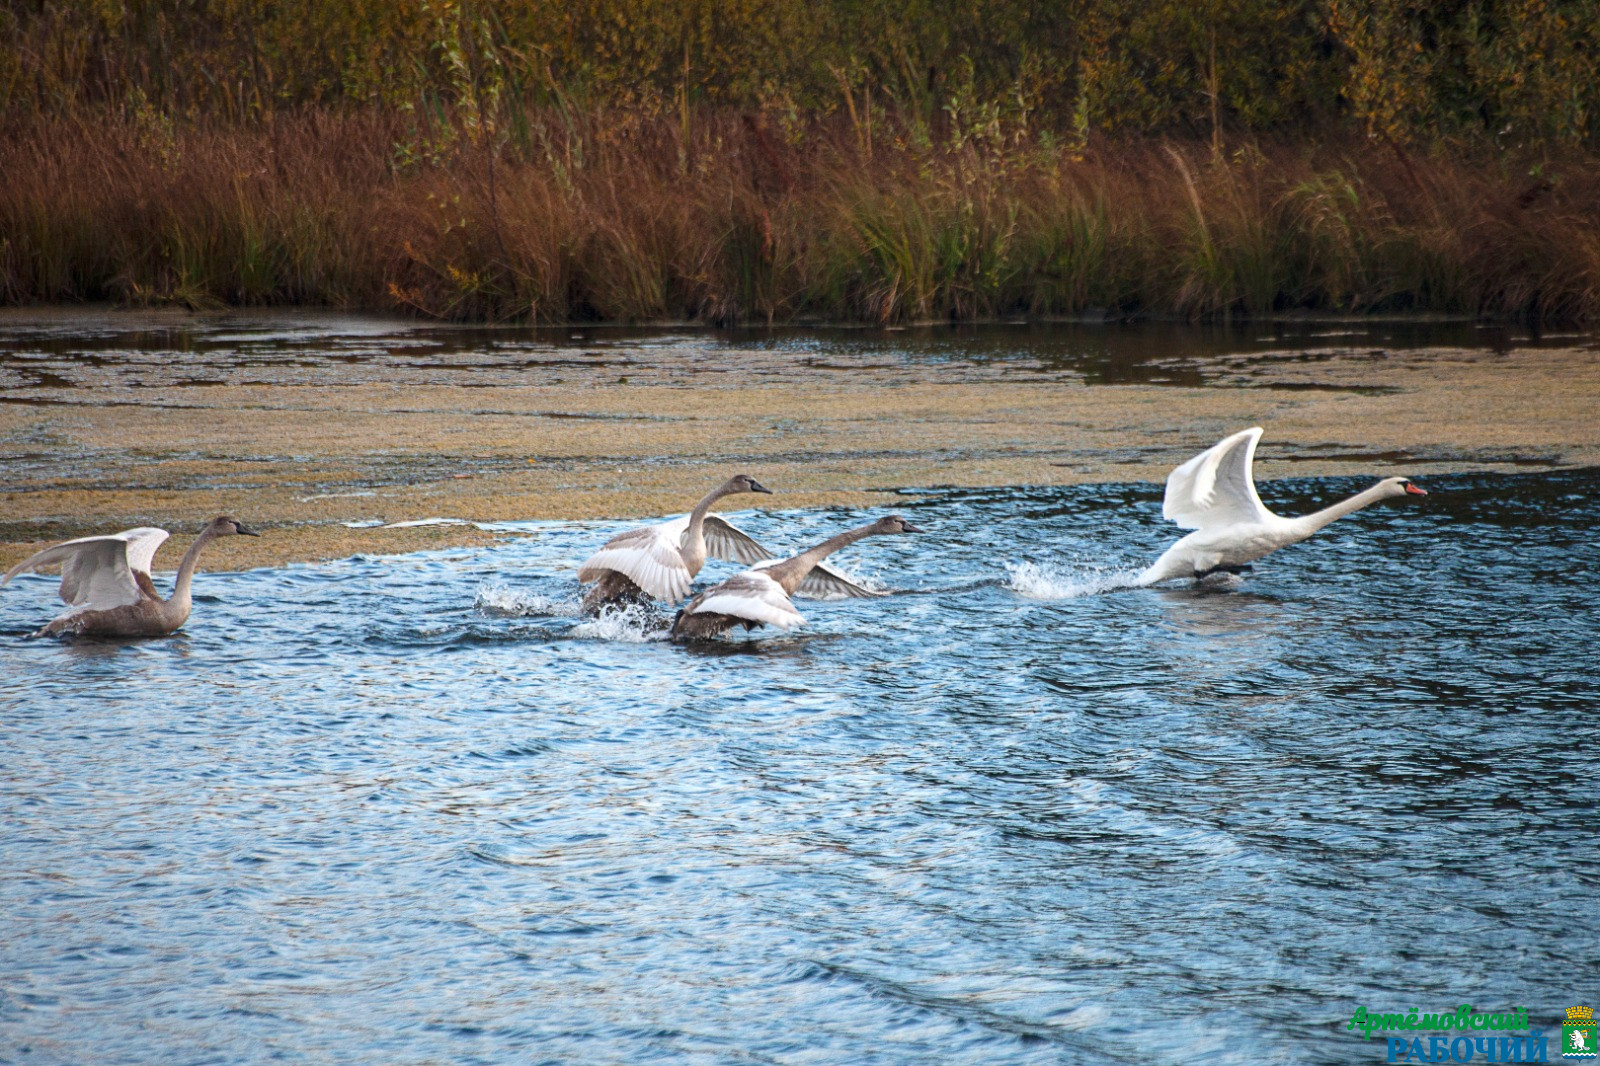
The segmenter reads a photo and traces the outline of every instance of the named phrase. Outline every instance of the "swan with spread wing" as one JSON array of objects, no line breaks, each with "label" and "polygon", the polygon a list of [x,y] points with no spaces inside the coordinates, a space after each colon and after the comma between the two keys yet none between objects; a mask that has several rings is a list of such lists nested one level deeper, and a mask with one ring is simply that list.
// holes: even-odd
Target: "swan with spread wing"
[{"label": "swan with spread wing", "polygon": [[20,573],[57,565],[61,567],[60,597],[70,608],[33,635],[47,636],[65,633],[120,637],[158,637],[173,633],[187,621],[192,607],[190,586],[202,549],[215,538],[234,535],[256,536],[260,535],[229,515],[212,519],[181,559],[172,597],[162,600],[150,577],[154,554],[170,534],[157,527],[140,527],[114,534],[80,538],[52,546],[13,566],[0,581],[0,587]]},{"label": "swan with spread wing", "polygon": [[709,508],[720,499],[734,494],[771,492],[748,474],[735,475],[703,497],[688,516],[664,523],[630,529],[611,538],[581,566],[577,578],[582,584],[594,583],[583,599],[582,609],[590,614],[607,605],[646,601],[652,598],[675,603],[688,595],[693,578],[701,570],[709,556],[752,564],[767,556],[758,544],[723,520],[708,515]]},{"label": "swan with spread wing", "polygon": [[671,630],[671,640],[680,641],[713,637],[738,625],[748,630],[770,625],[787,630],[805,621],[790,601],[823,566],[822,560],[834,552],[869,536],[923,532],[900,516],[893,515],[839,534],[805,552],[784,560],[766,560],[698,594],[678,613]]},{"label": "swan with spread wing", "polygon": [[[714,503],[731,494],[772,492],[746,473],[734,476],[702,499],[691,513],[665,522],[636,528],[614,536],[581,566],[577,577],[581,583],[595,583],[583,599],[583,610],[592,614],[607,605],[657,599],[673,604],[689,594],[692,581],[710,557],[752,566],[775,558],[772,552],[727,520],[707,512]],[[811,574],[798,592],[813,598],[869,597],[883,594],[864,587],[833,568],[822,564]]]},{"label": "swan with spread wing", "polygon": [[1173,579],[1203,579],[1217,573],[1236,574],[1248,571],[1251,563],[1283,547],[1305,540],[1332,522],[1380,500],[1409,496],[1420,497],[1428,494],[1405,477],[1387,477],[1366,490],[1322,510],[1295,518],[1284,518],[1269,511],[1262,503],[1253,481],[1253,456],[1264,429],[1255,426],[1234,434],[1176,468],[1167,479],[1162,516],[1193,532],[1181,538],[1137,579],[1136,584],[1146,586]]}]

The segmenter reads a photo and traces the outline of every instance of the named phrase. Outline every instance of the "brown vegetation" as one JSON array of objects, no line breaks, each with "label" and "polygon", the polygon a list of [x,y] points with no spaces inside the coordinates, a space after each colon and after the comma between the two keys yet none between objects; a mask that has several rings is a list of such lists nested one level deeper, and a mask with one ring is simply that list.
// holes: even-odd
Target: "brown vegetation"
[{"label": "brown vegetation", "polygon": [[168,119],[150,110],[15,118],[0,135],[0,303],[102,299],[183,305],[297,303],[412,310],[431,316],[474,319],[771,321],[819,319],[883,322],[1106,312],[1196,316],[1294,311],[1412,311],[1572,320],[1600,312],[1600,162],[1582,153],[1524,159],[1484,151],[1417,152],[1369,139],[1321,145],[1098,140],[1072,145],[995,121],[947,129],[936,143],[886,115],[805,119],[709,108],[672,116],[618,108],[523,114],[528,150],[512,150],[482,119],[452,111],[421,133],[406,115],[373,108],[282,113],[260,123]]},{"label": "brown vegetation", "polygon": [[472,318],[746,321],[962,319],[1010,315],[1398,310],[1558,319],[1593,316],[1600,307],[1600,161],[1595,157],[1600,0],[1488,0],[1462,5],[1419,5],[1398,0],[1068,0],[756,2],[752,0],[204,0],[0,0],[0,302],[101,299],[198,305],[306,302]]}]

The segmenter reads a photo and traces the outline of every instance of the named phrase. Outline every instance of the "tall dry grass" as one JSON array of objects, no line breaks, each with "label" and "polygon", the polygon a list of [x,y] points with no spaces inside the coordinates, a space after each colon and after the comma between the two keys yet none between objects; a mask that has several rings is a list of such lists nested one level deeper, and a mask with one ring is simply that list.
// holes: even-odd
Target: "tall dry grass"
[{"label": "tall dry grass", "polygon": [[1572,320],[1600,315],[1600,160],[1585,156],[1515,161],[1505,154],[1409,155],[1389,145],[1248,145],[1219,156],[1206,144],[1146,140],[1065,146],[1044,135],[920,139],[881,115],[870,139],[845,118],[783,121],[756,113],[709,110],[665,117],[625,110],[555,108],[525,115],[516,153],[499,137],[444,120],[422,127],[406,112],[311,110],[256,125],[174,122],[142,112],[14,119],[0,134],[0,301],[178,302],[194,306],[306,303],[482,320],[907,321],[1107,312],[1214,316],[1294,311],[1405,311]]}]

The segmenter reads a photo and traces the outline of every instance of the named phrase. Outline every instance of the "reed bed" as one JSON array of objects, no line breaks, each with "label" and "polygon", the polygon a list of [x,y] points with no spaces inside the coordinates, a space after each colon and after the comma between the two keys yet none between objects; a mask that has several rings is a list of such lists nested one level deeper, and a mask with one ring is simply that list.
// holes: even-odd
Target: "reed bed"
[{"label": "reed bed", "polygon": [[180,122],[128,108],[12,118],[0,134],[0,303],[111,301],[192,306],[314,304],[470,320],[764,323],[823,320],[883,323],[1094,314],[1205,317],[1292,312],[1425,312],[1563,321],[1600,317],[1600,161],[1586,153],[1518,158],[1505,151],[1415,151],[1364,138],[1318,145],[1161,139],[1084,140],[1033,131],[959,130],[931,138],[880,113],[872,130],[842,114],[811,119],[712,107],[662,114],[616,107],[522,112],[516,140],[454,114],[420,125],[415,114],[379,107],[307,109],[248,124],[201,118]]}]

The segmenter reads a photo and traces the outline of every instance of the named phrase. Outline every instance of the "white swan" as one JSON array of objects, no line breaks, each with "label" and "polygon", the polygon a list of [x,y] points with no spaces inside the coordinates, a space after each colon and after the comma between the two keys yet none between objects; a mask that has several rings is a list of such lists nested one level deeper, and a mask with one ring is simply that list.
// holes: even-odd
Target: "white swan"
[{"label": "white swan", "polygon": [[1253,427],[1234,434],[1173,470],[1167,481],[1162,516],[1193,532],[1181,538],[1135,581],[1140,587],[1178,578],[1200,579],[1215,573],[1242,573],[1249,569],[1248,564],[1272,552],[1306,539],[1332,522],[1380,500],[1408,495],[1423,496],[1428,494],[1405,477],[1388,477],[1362,492],[1322,510],[1290,520],[1272,513],[1262,503],[1253,482],[1252,459],[1263,428]]},{"label": "white swan", "polygon": [[55,635],[65,632],[102,636],[135,637],[165,636],[179,629],[187,620],[191,610],[190,584],[202,549],[217,537],[235,535],[260,535],[232,517],[220,516],[211,521],[181,559],[172,597],[162,600],[149,575],[155,553],[170,534],[156,527],[139,527],[115,534],[80,538],[44,549],[10,569],[0,581],[2,586],[19,573],[53,565],[61,565],[60,597],[71,607],[33,635]]}]

